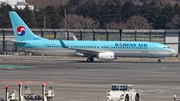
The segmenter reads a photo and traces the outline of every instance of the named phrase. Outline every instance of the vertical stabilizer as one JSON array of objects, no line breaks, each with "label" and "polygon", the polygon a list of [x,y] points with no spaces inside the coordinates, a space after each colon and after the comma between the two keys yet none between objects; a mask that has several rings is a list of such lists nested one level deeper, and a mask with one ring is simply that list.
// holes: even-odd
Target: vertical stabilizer
[{"label": "vertical stabilizer", "polygon": [[33,40],[46,40],[48,39],[42,38],[34,34],[24,22],[15,11],[9,11],[9,14],[13,30],[13,31],[16,41],[20,41]]}]

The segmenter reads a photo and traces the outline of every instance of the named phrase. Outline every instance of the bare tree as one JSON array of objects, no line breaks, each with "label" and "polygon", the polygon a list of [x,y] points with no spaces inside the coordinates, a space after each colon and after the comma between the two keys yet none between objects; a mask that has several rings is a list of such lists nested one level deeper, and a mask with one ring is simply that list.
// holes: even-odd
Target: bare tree
[{"label": "bare tree", "polygon": [[[70,14],[66,16],[66,28],[73,29],[93,29],[98,28],[100,24],[99,23],[99,22],[92,19],[88,17],[85,17],[73,14]],[[65,19],[63,19],[60,25],[62,26],[59,28],[65,28]]]},{"label": "bare tree", "polygon": [[167,28],[175,29],[179,29],[180,27],[180,17],[177,13],[176,15],[174,15],[170,22],[169,21],[166,25]]},{"label": "bare tree", "polygon": [[128,29],[150,29],[153,27],[148,23],[147,19],[139,15],[135,16],[137,15],[133,16],[128,20],[127,21],[125,24],[125,27]]},{"label": "bare tree", "polygon": [[[179,4],[179,1],[175,0],[154,0],[156,4],[158,7],[163,7],[168,4],[175,5],[176,3]],[[153,1],[153,0],[152,0],[152,1]]]},{"label": "bare tree", "polygon": [[120,22],[119,23],[115,22],[111,22],[107,24],[104,26],[108,29],[124,29],[125,28],[125,24]]},{"label": "bare tree", "polygon": [[59,0],[58,4],[59,2],[59,5],[65,5],[70,1],[68,0]]}]

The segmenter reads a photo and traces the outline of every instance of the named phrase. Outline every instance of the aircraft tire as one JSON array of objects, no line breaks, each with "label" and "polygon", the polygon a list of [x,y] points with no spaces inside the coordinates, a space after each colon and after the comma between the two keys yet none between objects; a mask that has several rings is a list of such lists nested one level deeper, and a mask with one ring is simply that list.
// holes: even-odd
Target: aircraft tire
[{"label": "aircraft tire", "polygon": [[125,99],[125,101],[129,101],[129,96],[130,95],[126,94]]},{"label": "aircraft tire", "polygon": [[139,101],[140,96],[139,95],[137,92],[135,96],[135,101]]},{"label": "aircraft tire", "polygon": [[88,57],[87,62],[90,62],[92,60],[89,58]]},{"label": "aircraft tire", "polygon": [[91,58],[91,62],[94,62],[94,60],[95,59]]},{"label": "aircraft tire", "polygon": [[162,60],[158,59],[158,63],[161,63],[161,61]]},{"label": "aircraft tire", "polygon": [[93,58],[89,58],[88,57],[87,62],[93,62],[95,60]]}]

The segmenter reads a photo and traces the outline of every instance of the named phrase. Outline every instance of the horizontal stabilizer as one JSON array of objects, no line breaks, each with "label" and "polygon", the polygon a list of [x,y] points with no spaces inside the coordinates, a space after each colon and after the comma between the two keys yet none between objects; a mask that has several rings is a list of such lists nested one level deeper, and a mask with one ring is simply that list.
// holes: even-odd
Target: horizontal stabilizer
[{"label": "horizontal stabilizer", "polygon": [[27,44],[24,42],[20,42],[16,41],[13,43],[18,44]]},{"label": "horizontal stabilizer", "polygon": [[8,41],[15,43],[16,44],[26,44],[26,42],[18,41],[14,40],[16,39],[12,39]]}]

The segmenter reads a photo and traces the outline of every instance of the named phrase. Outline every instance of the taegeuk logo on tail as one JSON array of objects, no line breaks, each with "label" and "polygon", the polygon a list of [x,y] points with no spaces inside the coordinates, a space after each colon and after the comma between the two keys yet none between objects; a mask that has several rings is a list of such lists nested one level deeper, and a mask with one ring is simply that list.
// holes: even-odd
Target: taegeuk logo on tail
[{"label": "taegeuk logo on tail", "polygon": [[25,35],[26,31],[25,27],[21,26],[18,26],[16,29],[16,31],[17,35],[21,36]]}]

